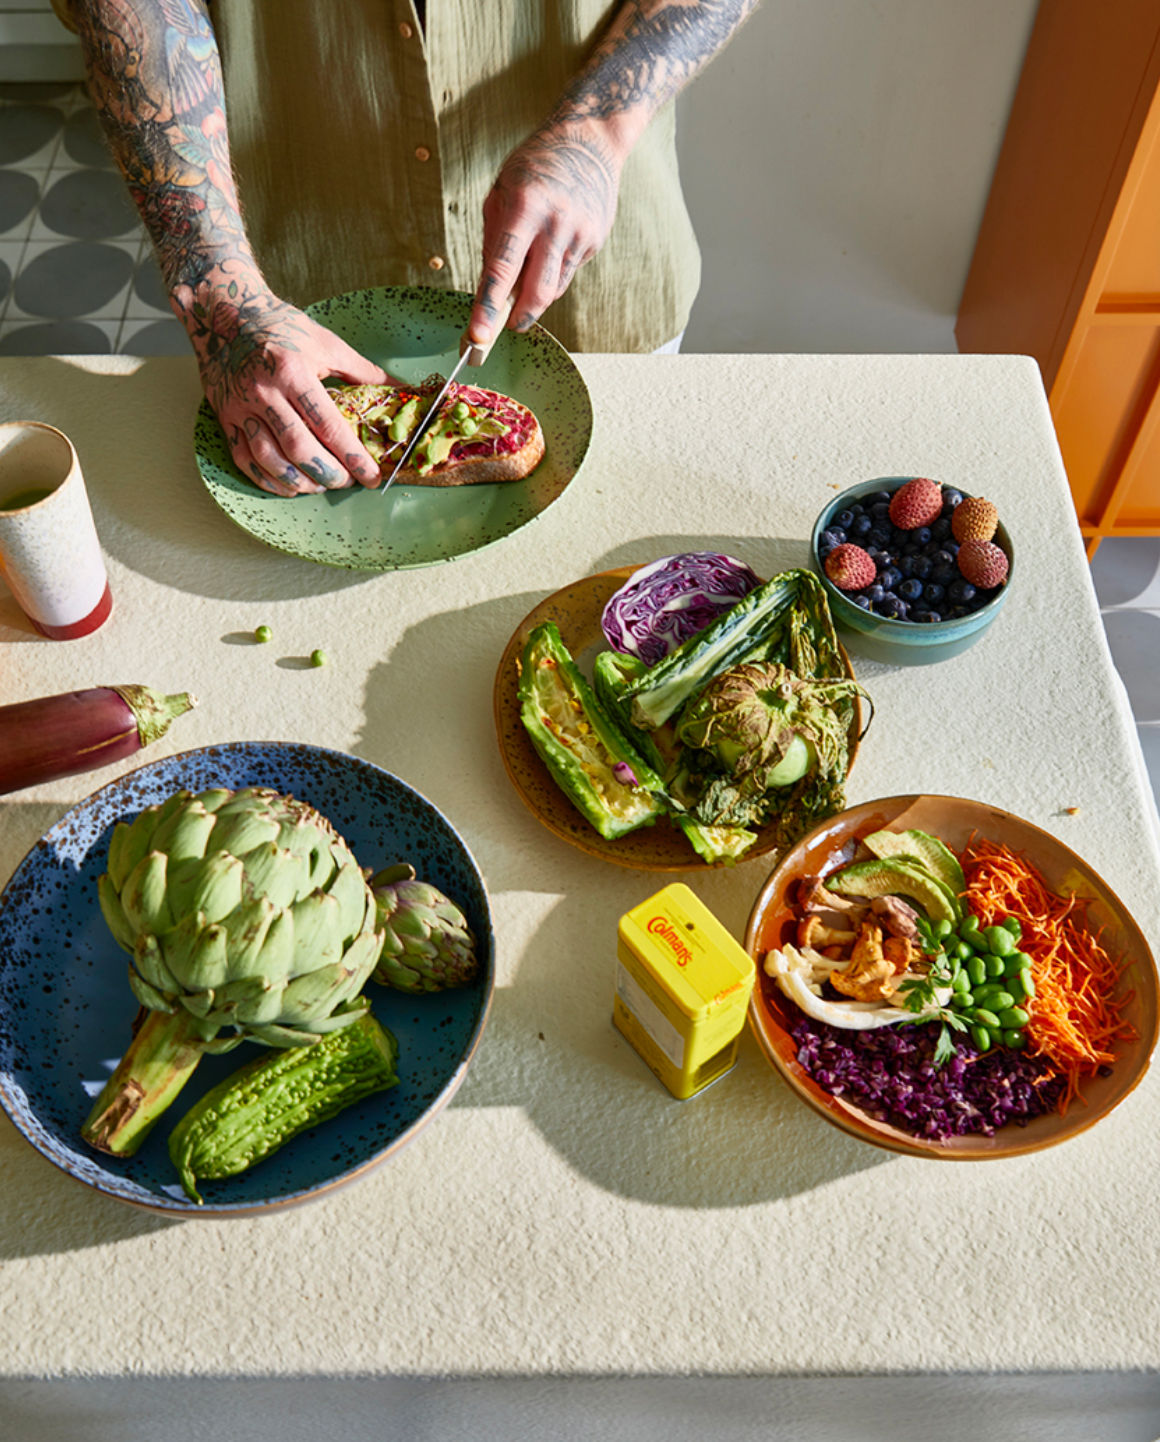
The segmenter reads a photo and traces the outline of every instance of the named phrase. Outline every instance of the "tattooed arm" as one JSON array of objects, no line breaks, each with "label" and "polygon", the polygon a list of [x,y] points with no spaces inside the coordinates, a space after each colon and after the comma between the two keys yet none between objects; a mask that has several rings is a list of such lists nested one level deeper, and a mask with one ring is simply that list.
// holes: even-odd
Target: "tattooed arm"
[{"label": "tattooed arm", "polygon": [[333,334],[273,294],[262,277],[246,237],[231,173],[219,54],[204,0],[72,0],[69,13],[82,41],[93,99],[108,141],[152,239],[172,307],[191,337],[205,392],[222,425],[237,466],[266,490],[285,496],[378,481],[379,469],[330,400],[320,379],[332,375],[351,382],[382,382],[386,375]]},{"label": "tattooed arm", "polygon": [[508,157],[484,205],[484,258],[470,329],[475,340],[487,340],[508,294],[515,293],[511,326],[526,330],[568,287],[577,268],[593,257],[605,243],[615,217],[621,172],[629,154],[656,111],[673,98],[725,44],[760,0],[629,0],[619,9],[586,65],[572,81],[543,125]]}]

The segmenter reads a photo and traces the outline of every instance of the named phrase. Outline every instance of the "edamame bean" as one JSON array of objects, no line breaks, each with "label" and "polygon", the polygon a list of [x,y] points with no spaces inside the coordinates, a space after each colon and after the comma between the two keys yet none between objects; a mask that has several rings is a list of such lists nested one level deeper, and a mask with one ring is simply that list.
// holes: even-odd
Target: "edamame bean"
[{"label": "edamame bean", "polygon": [[1018,1029],[1006,1030],[1002,1035],[1003,1044],[1007,1047],[1016,1050],[1023,1049],[1027,1043],[1027,1039],[1023,1031]]},{"label": "edamame bean", "polygon": [[970,982],[968,974],[964,969],[960,968],[954,975],[952,982],[952,988],[957,992],[964,992],[970,990]]},{"label": "edamame bean", "polygon": [[971,1025],[970,1030],[970,1037],[980,1052],[984,1052],[990,1049],[991,1043],[991,1037],[987,1027],[980,1025]]},{"label": "edamame bean", "polygon": [[1015,1004],[1015,1000],[1008,990],[998,989],[993,991],[988,991],[985,1004],[989,1009],[998,1013],[1007,1009]]},{"label": "edamame bean", "polygon": [[991,952],[984,957],[984,961],[986,972],[989,977],[996,978],[1003,975],[1004,965],[1003,958]]},{"label": "edamame bean", "polygon": [[934,936],[941,940],[949,936],[953,930],[952,922],[944,918],[937,921],[933,924],[932,929]]},{"label": "edamame bean", "polygon": [[990,951],[994,956],[1005,957],[1017,949],[1015,939],[1010,932],[1002,926],[991,926],[986,929],[984,934]]},{"label": "edamame bean", "polygon": [[1024,1027],[1030,1018],[1027,1011],[1018,1007],[1012,1007],[999,1012],[998,1020],[1003,1029],[1016,1029]]},{"label": "edamame bean", "polygon": [[1036,988],[1033,975],[1029,967],[1019,973],[1019,980],[1026,998],[1031,998],[1035,996],[1036,992]]},{"label": "edamame bean", "polygon": [[966,970],[972,985],[981,985],[985,982],[987,974],[985,962],[982,956],[975,954],[966,962]]},{"label": "edamame bean", "polygon": [[1012,917],[1005,917],[1000,925],[1009,932],[1016,942],[1022,937],[1022,927],[1018,918]]},{"label": "edamame bean", "polygon": [[978,1024],[997,1031],[1001,1029],[1000,1017],[990,1010],[983,1007],[975,1007],[975,1020]]},{"label": "edamame bean", "polygon": [[460,421],[464,420],[470,413],[470,408],[466,402],[460,400],[453,406],[451,414],[455,420]]}]

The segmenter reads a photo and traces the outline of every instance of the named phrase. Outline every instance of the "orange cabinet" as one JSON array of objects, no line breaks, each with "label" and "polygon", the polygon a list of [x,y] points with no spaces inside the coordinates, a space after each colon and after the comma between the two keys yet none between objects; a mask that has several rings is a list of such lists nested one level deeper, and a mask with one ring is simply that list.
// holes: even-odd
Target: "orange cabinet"
[{"label": "orange cabinet", "polygon": [[960,351],[1030,354],[1039,362],[1089,557],[1105,535],[1160,535],[1160,0],[1041,0],[958,315],[956,334]]}]

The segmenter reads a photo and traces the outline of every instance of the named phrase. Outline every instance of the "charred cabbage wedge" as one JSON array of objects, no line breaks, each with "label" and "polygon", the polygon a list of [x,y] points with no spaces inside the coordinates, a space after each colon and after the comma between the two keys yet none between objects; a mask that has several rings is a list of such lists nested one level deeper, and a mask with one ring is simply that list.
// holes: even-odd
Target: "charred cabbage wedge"
[{"label": "charred cabbage wedge", "polygon": [[602,837],[614,839],[655,822],[666,811],[661,778],[621,732],[575,664],[553,622],[543,622],[531,631],[522,654],[518,695],[522,722],[532,743],[558,785]]}]

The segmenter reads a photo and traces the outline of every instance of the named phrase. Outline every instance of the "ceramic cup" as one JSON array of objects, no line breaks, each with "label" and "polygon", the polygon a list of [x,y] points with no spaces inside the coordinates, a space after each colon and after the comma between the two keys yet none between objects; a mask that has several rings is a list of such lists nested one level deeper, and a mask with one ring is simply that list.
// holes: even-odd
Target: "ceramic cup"
[{"label": "ceramic cup", "polygon": [[51,639],[74,639],[96,630],[110,614],[113,601],[78,459],[70,440],[56,428],[36,422],[0,423],[0,570],[18,604],[39,633]]}]

